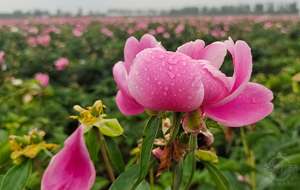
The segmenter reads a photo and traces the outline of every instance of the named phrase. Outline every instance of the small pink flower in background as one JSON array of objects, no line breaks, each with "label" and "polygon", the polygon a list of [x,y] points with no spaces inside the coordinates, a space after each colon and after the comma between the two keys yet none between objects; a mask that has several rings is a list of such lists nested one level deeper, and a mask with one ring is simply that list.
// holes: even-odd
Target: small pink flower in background
[{"label": "small pink flower in background", "polygon": [[181,34],[181,33],[185,28],[186,27],[182,24],[181,24],[177,26],[175,30],[175,33],[180,34]]},{"label": "small pink flower in background", "polygon": [[136,27],[137,30],[141,30],[139,29],[144,30],[146,31],[148,27],[149,26],[145,23],[139,23]]},{"label": "small pink flower in background", "polygon": [[100,30],[100,32],[108,36],[109,37],[113,37],[114,35],[114,33],[105,27],[102,27]]},{"label": "small pink flower in background", "polygon": [[64,58],[61,58],[57,60],[57,62],[56,60],[54,64],[57,70],[63,70],[67,67],[69,63],[68,59]]},{"label": "small pink flower in background", "polygon": [[272,27],[274,25],[270,22],[266,22],[264,25],[264,29],[266,30]]},{"label": "small pink flower in background", "polygon": [[81,36],[82,36],[83,32],[84,31],[81,31],[76,28],[75,27],[72,31],[73,35],[78,37]]},{"label": "small pink flower in background", "polygon": [[0,59],[1,67],[2,71],[5,71],[7,68],[7,66],[6,66],[4,58],[5,52],[1,51],[0,52]]},{"label": "small pink flower in background", "polygon": [[163,36],[165,39],[169,39],[170,38],[170,34],[167,32],[165,32],[164,31]]},{"label": "small pink flower in background", "polygon": [[[141,38],[140,42],[133,37],[129,38],[126,42],[124,50],[125,62],[120,61],[114,66],[113,71],[114,77],[120,89],[116,98],[117,104],[120,110],[123,114],[130,115],[138,114],[148,109],[158,111],[169,111],[186,112],[186,115],[193,111],[198,111],[226,126],[234,127],[252,124],[265,117],[273,110],[273,104],[269,102],[273,97],[273,93],[268,89],[261,85],[255,83],[249,82],[252,70],[252,59],[250,47],[243,41],[237,41],[235,44],[231,38],[224,42],[215,42],[205,47],[204,41],[198,40],[184,44],[178,48],[176,52],[170,52],[165,50],[161,45],[153,36],[146,34]],[[219,70],[227,53],[228,49],[233,59],[234,73],[232,77],[228,77]]]},{"label": "small pink flower in background", "polygon": [[36,38],[32,37],[29,37],[27,40],[27,41],[31,46],[35,47],[37,45],[37,41]]},{"label": "small pink flower in background", "polygon": [[37,44],[42,45],[45,47],[48,47],[49,46],[49,42],[51,39],[50,35],[49,34],[45,34],[45,35],[38,36],[37,39]]},{"label": "small pink flower in background", "polygon": [[30,27],[28,30],[29,33],[32,34],[37,34],[38,33],[38,29],[34,27]]},{"label": "small pink flower in background", "polygon": [[48,85],[49,85],[49,76],[41,73],[36,73],[34,77],[35,79],[39,81],[41,86],[44,87]]},{"label": "small pink flower in background", "polygon": [[128,34],[130,35],[134,33],[136,31],[132,28],[128,28],[127,31]]},{"label": "small pink flower in background", "polygon": [[147,32],[152,35],[153,35],[153,36],[157,34],[157,31],[153,29],[151,29]]},{"label": "small pink flower in background", "polygon": [[171,30],[174,26],[172,23],[169,23],[168,26]]},{"label": "small pink flower in background", "polygon": [[82,190],[90,190],[94,183],[96,174],[95,169],[93,163],[90,158],[84,139],[83,133],[84,129],[84,125],[80,125],[76,131],[65,141],[65,147],[58,153],[53,157],[49,165],[44,174],[42,181],[41,190],[56,190],[60,189],[67,190],[71,190],[75,189]]},{"label": "small pink flower in background", "polygon": [[165,32],[165,28],[163,26],[159,26],[159,28],[158,26],[156,30],[157,32],[158,33],[164,33]]}]

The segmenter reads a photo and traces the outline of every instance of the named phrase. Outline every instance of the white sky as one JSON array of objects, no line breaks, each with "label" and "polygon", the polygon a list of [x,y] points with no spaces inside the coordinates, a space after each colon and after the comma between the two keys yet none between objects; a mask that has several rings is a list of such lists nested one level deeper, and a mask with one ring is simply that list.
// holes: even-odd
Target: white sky
[{"label": "white sky", "polygon": [[180,8],[190,6],[204,7],[202,6],[213,7],[211,6],[219,7],[223,5],[231,5],[248,4],[253,5],[257,3],[261,3],[266,4],[270,2],[274,2],[274,4],[286,3],[297,2],[298,7],[300,7],[300,0],[251,0],[253,1],[245,0],[0,0],[0,13],[7,13],[15,11],[13,10],[31,11],[36,9],[43,10],[47,10],[51,12],[51,13],[55,13],[58,8],[64,12],[69,11],[67,12],[76,13],[80,7],[82,9],[84,14],[91,10],[104,12],[109,9],[134,9],[132,10],[140,9],[144,10],[148,9],[167,10],[174,8]]}]

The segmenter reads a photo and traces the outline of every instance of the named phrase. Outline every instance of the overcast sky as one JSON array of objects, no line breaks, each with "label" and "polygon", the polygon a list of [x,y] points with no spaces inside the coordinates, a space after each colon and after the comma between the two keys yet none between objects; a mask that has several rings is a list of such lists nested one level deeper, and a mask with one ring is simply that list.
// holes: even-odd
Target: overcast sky
[{"label": "overcast sky", "polygon": [[66,11],[73,13],[76,13],[79,8],[82,8],[83,12],[86,13],[91,10],[104,12],[109,9],[140,9],[144,10],[148,9],[167,10],[174,8],[180,8],[190,6],[194,6],[201,7],[205,6],[212,7],[212,6],[219,7],[223,5],[230,5],[249,4],[253,5],[257,3],[261,3],[266,4],[270,2],[274,2],[276,4],[284,3],[297,2],[298,7],[300,7],[300,0],[251,0],[253,1],[245,0],[0,0],[0,13],[7,13],[12,12],[15,10],[19,10],[26,11],[38,9],[43,10],[47,10],[51,12],[51,13],[55,13],[57,9],[59,9],[65,12]]}]

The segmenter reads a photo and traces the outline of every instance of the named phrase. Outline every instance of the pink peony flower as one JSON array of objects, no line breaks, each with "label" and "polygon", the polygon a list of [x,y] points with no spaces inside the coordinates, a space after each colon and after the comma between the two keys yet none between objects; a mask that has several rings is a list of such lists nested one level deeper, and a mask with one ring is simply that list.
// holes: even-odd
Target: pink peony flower
[{"label": "pink peony flower", "polygon": [[49,42],[51,39],[50,35],[48,34],[44,34],[46,35],[38,36],[37,39],[37,44],[43,45],[44,47],[48,47],[49,46]]},{"label": "pink peony flower", "polygon": [[169,39],[170,38],[170,34],[167,32],[165,32],[164,31],[163,36],[165,39]]},{"label": "pink peony flower", "polygon": [[[211,44],[206,47],[204,41],[198,40],[184,44],[178,48],[176,52],[170,52],[165,50],[153,36],[147,34],[142,37],[140,42],[133,37],[129,38],[126,42],[124,50],[125,62],[119,62],[114,66],[113,71],[114,77],[120,89],[117,95],[116,101],[119,108],[122,113],[128,115],[138,114],[148,109],[158,111],[171,111],[186,112],[188,116],[191,111],[198,110],[224,125],[234,127],[251,124],[267,116],[273,109],[273,104],[269,102],[273,97],[272,92],[263,86],[255,83],[249,82],[252,70],[252,58],[250,48],[244,41],[237,41],[235,44],[230,37],[226,42],[216,42]],[[219,70],[227,53],[227,49],[231,54],[235,71],[232,77],[228,77]]]},{"label": "pink peony flower", "polygon": [[157,32],[158,33],[164,33],[165,32],[165,28],[163,26],[159,26],[159,28],[158,26],[156,30]]},{"label": "pink peony flower", "polygon": [[77,37],[79,37],[83,35],[83,31],[76,28],[75,27],[72,31],[73,35]]},{"label": "pink peony flower", "polygon": [[114,35],[114,33],[105,27],[102,27],[100,30],[100,32],[110,37],[113,37]]},{"label": "pink peony flower", "polygon": [[5,71],[7,68],[7,66],[6,66],[4,58],[3,58],[5,54],[5,52],[1,51],[0,52],[0,62],[2,71]]},{"label": "pink peony flower", "polygon": [[60,70],[64,70],[68,65],[69,63],[68,59],[64,58],[61,58],[57,60],[57,62],[56,60],[54,64],[56,68],[56,69],[60,71]]},{"label": "pink peony flower", "polygon": [[30,45],[34,47],[35,45],[36,47],[37,43],[36,38],[32,37],[29,37],[27,40],[27,41]]},{"label": "pink peony flower", "polygon": [[177,26],[175,30],[175,31],[177,34],[181,34],[181,33],[185,28],[186,27],[182,24],[181,24]]},{"label": "pink peony flower", "polygon": [[65,147],[57,154],[53,157],[49,165],[44,174],[42,181],[41,190],[52,190],[56,189],[73,190],[71,189],[90,190],[94,183],[96,174],[93,163],[90,158],[83,136],[84,126],[80,125],[76,131],[65,141]]},{"label": "pink peony flower", "polygon": [[35,79],[39,81],[41,86],[44,87],[48,85],[49,85],[49,76],[41,73],[36,73],[34,77]]}]

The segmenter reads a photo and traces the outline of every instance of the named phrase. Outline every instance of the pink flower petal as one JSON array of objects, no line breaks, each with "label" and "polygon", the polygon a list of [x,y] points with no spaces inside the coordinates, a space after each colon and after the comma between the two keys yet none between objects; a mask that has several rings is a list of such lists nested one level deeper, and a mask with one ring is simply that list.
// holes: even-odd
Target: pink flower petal
[{"label": "pink flower petal", "polygon": [[193,41],[186,43],[179,47],[178,48],[176,52],[185,54],[193,59],[200,59],[200,55],[205,45],[205,42],[202,40],[198,40],[194,41],[193,43]]},{"label": "pink flower petal", "polygon": [[124,51],[125,62],[125,66],[127,71],[127,73],[129,73],[131,66],[138,53],[145,49],[150,48],[158,47],[164,49],[161,45],[153,36],[149,34],[146,34],[141,38],[140,43],[136,38],[132,37],[131,37],[126,41]]},{"label": "pink flower petal", "polygon": [[94,184],[95,178],[95,171],[93,163],[90,158],[83,136],[84,126],[80,125],[76,131],[65,141],[65,147],[57,154],[53,157],[50,163],[43,176],[41,190],[52,190],[57,189],[71,190],[75,189],[86,190],[90,190]]},{"label": "pink flower petal", "polygon": [[224,125],[231,127],[237,127],[251,124],[256,122],[262,119],[268,115],[273,109],[273,104],[269,101],[273,99],[273,94],[270,90],[263,86],[259,84],[250,82],[242,92],[233,100],[223,105],[216,107],[205,107],[205,113],[211,118],[219,122]]},{"label": "pink flower petal", "polygon": [[138,103],[133,98],[128,96],[125,94],[120,90],[119,90],[117,94],[116,101],[118,107],[123,114],[128,115],[133,115],[141,113],[145,111],[145,108]]},{"label": "pink flower petal", "polygon": [[251,50],[247,43],[243,41],[237,41],[235,45],[230,37],[230,39],[229,40],[225,42],[227,48],[230,53],[232,54],[234,66],[234,74],[232,78],[230,80],[232,88],[229,96],[228,96],[214,105],[215,106],[219,106],[225,104],[229,102],[235,98],[244,90],[250,79],[252,71],[252,59]]},{"label": "pink flower petal", "polygon": [[203,82],[204,88],[204,94],[205,92],[203,103],[202,101],[202,106],[205,106],[213,104],[218,102],[230,94],[229,93],[230,85],[227,78],[225,74],[224,74],[216,67],[209,62],[205,60],[201,61],[201,69],[202,67],[201,74],[201,81]]},{"label": "pink flower petal", "polygon": [[218,42],[214,42],[216,43],[213,43],[204,48],[201,52],[199,59],[207,60],[211,62],[215,67],[220,68],[222,64],[227,53],[227,49],[224,43]]},{"label": "pink flower petal", "polygon": [[177,111],[188,112],[194,110],[200,106],[202,102],[204,94],[203,84],[199,75],[200,67],[200,62],[192,59],[184,54],[169,52],[156,48],[149,49],[144,50],[138,54],[131,68],[128,79],[128,87],[131,95],[138,103],[144,107],[152,110]]}]

